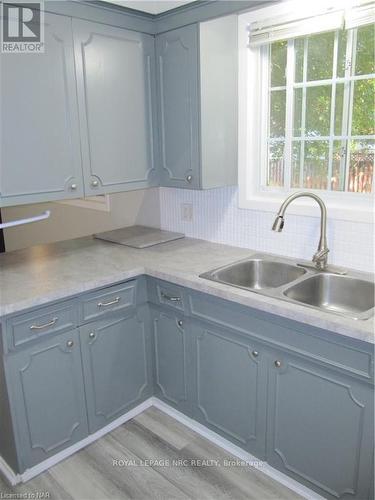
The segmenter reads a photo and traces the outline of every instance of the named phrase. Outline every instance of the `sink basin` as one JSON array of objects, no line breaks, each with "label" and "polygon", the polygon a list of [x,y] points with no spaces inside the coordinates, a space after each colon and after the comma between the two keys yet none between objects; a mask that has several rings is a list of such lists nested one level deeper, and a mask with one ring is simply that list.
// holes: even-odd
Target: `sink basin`
[{"label": "sink basin", "polygon": [[251,259],[244,261],[235,263],[215,271],[201,275],[204,277],[220,282],[243,288],[258,290],[270,288],[275,288],[290,283],[305,274],[306,270],[302,268],[281,262],[261,259]]},{"label": "sink basin", "polygon": [[334,312],[356,319],[367,317],[371,317],[374,306],[374,283],[367,281],[346,276],[340,276],[329,274],[318,274],[302,281],[292,286],[284,292],[285,296],[295,301],[318,308],[322,310]]}]

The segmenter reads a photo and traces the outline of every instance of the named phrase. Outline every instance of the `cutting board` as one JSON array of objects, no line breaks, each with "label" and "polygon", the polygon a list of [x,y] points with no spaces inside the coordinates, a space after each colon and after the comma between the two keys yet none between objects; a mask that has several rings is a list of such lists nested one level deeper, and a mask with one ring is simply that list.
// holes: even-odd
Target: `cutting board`
[{"label": "cutting board", "polygon": [[178,239],[184,238],[185,234],[172,232],[150,227],[136,225],[111,231],[100,233],[94,235],[95,238],[131,247],[139,249],[145,248]]}]

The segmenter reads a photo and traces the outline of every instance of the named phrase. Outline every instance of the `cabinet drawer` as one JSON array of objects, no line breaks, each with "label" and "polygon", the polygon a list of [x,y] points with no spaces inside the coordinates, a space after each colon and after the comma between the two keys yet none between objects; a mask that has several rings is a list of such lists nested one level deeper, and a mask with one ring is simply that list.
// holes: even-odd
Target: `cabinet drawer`
[{"label": "cabinet drawer", "polygon": [[273,315],[251,309],[247,307],[197,292],[188,292],[188,305],[191,316],[206,321],[213,322],[225,328],[230,328],[249,335],[261,341],[270,343],[275,347],[280,347],[305,356],[318,362],[347,371],[371,381],[373,377],[373,354],[370,349],[366,349],[365,343],[355,344],[349,339],[344,343],[339,335]]},{"label": "cabinet drawer", "polygon": [[109,287],[83,296],[80,301],[80,319],[81,323],[89,322],[110,312],[122,311],[128,308],[135,307],[136,303],[137,281],[133,280],[119,285]]},{"label": "cabinet drawer", "polygon": [[185,298],[185,292],[183,288],[172,284],[157,280],[151,279],[148,283],[149,301],[153,303],[159,305],[164,305],[169,306],[180,311],[184,311],[186,299]]},{"label": "cabinet drawer", "polygon": [[59,333],[76,328],[78,324],[78,313],[75,301],[67,301],[51,306],[41,308],[24,314],[9,318],[7,321],[7,343],[10,350],[20,347],[27,343],[52,333]]}]

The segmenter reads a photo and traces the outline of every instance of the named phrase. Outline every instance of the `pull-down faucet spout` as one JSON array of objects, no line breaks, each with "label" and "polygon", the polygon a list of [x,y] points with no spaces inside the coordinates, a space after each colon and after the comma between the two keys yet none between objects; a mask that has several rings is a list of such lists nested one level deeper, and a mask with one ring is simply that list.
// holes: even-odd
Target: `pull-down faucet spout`
[{"label": "pull-down faucet spout", "polygon": [[321,212],[320,237],[317,251],[313,256],[312,260],[315,264],[316,268],[321,271],[327,268],[328,255],[329,251],[327,244],[327,237],[326,233],[327,223],[327,209],[322,199],[313,193],[307,192],[298,192],[288,197],[282,204],[276,217],[272,227],[273,231],[281,232],[283,229],[285,220],[284,218],[286,209],[293,200],[302,197],[309,197],[315,200],[319,205]]}]

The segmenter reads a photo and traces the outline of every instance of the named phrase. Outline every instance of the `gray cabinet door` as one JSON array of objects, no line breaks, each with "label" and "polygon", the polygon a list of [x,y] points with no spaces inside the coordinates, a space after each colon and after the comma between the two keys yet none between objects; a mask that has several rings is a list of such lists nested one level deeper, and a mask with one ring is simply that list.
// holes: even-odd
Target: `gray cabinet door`
[{"label": "gray cabinet door", "polygon": [[80,20],[73,20],[73,24],[82,144],[83,166],[86,195],[124,191],[155,185],[157,181],[154,156],[153,125],[154,116],[152,105],[154,95],[155,69],[154,37],[118,28]]},{"label": "gray cabinet door", "polygon": [[74,61],[71,19],[61,16],[45,13],[45,52],[40,54],[0,54],[1,103],[2,124],[0,142],[1,157],[0,182],[0,206],[6,206],[27,203],[79,197],[83,196],[83,188]]},{"label": "gray cabinet door", "polygon": [[194,353],[193,357],[195,365],[193,371],[194,377],[193,416],[200,422],[251,453],[259,458],[264,458],[265,450],[267,367],[264,362],[265,358],[263,349],[248,339],[228,330],[212,325],[207,326],[203,323],[194,323],[193,330]]},{"label": "gray cabinet door", "polygon": [[200,187],[199,123],[198,84],[198,25],[192,25],[168,32],[157,36],[156,42],[158,77],[159,126],[161,166],[161,181],[164,186],[192,188]]},{"label": "gray cabinet door", "polygon": [[[268,417],[267,460],[271,465],[318,492],[326,498],[355,499],[368,499],[371,481],[373,439],[372,386],[298,358],[283,354],[277,353],[269,361],[270,371]],[[282,363],[279,367],[275,366],[275,362]]]},{"label": "gray cabinet door", "polygon": [[89,324],[81,327],[80,332],[89,424],[90,433],[94,432],[125,413],[151,395],[151,355],[147,310],[142,307],[127,317],[119,316]]},{"label": "gray cabinet door", "polygon": [[172,311],[164,311],[154,310],[152,314],[153,326],[153,335],[155,358],[155,394],[160,398],[184,413],[191,414],[191,389],[190,377],[191,373],[190,364],[191,356],[189,356],[190,350],[190,345],[188,335],[183,318],[180,314],[176,314]]},{"label": "gray cabinet door", "polygon": [[22,470],[30,467],[46,459],[87,436],[88,432],[79,339],[78,330],[72,330],[41,342],[9,356],[6,361],[12,412],[16,419],[17,444]]}]

